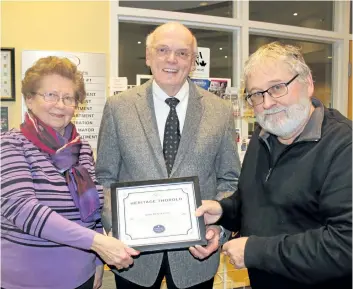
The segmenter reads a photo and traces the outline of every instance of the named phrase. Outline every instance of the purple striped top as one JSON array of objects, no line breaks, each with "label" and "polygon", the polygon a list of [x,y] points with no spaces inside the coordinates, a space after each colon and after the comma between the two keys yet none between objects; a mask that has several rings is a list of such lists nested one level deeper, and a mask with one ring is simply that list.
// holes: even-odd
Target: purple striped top
[{"label": "purple striped top", "polygon": [[[38,289],[69,289],[77,287],[89,279],[95,272],[95,267],[102,263],[95,253],[89,250],[92,244],[95,231],[102,232],[102,226],[100,222],[85,223],[81,221],[79,211],[75,206],[64,178],[52,164],[48,155],[42,152],[28,140],[17,130],[12,130],[1,134],[1,287],[8,289],[21,289],[25,288]],[[98,184],[95,176],[93,154],[89,144],[82,139],[79,161],[88,171],[97,187],[102,209],[103,203],[103,196],[102,187]]]}]

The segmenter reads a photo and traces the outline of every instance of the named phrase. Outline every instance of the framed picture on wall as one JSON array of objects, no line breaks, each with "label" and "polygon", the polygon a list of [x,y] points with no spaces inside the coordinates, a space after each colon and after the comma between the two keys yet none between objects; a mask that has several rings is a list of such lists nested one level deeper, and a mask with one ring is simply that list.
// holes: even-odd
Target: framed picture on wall
[{"label": "framed picture on wall", "polygon": [[0,68],[1,74],[1,101],[15,101],[15,49],[13,48],[1,48],[1,70]]},{"label": "framed picture on wall", "polygon": [[1,132],[8,131],[9,126],[8,113],[8,107],[1,107],[0,116],[0,121],[1,125],[0,130]]},{"label": "framed picture on wall", "polygon": [[143,75],[137,74],[136,77],[136,85],[141,85],[143,84],[152,78],[154,77],[151,75]]}]

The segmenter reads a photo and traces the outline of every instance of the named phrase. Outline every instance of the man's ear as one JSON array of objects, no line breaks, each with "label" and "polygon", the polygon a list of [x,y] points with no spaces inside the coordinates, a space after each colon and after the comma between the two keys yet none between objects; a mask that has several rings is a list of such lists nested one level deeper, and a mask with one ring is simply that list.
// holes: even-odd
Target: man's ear
[{"label": "man's ear", "polygon": [[306,83],[307,81],[307,92],[309,97],[312,97],[314,93],[314,85],[311,73],[310,73],[307,78]]},{"label": "man's ear", "polygon": [[192,57],[191,72],[194,71],[195,71],[196,67],[196,57]]},{"label": "man's ear", "polygon": [[146,64],[149,68],[151,65],[151,58],[150,51],[146,46]]}]

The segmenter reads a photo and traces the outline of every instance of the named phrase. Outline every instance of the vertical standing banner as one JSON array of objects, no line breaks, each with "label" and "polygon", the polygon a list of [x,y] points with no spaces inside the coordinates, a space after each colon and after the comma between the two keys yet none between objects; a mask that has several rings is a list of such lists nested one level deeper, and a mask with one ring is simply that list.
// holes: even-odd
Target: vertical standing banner
[{"label": "vertical standing banner", "polygon": [[[52,56],[65,57],[67,58],[77,65],[79,71],[83,72],[87,96],[83,104],[79,104],[76,110],[72,121],[76,126],[77,130],[82,137],[88,141],[93,149],[97,149],[97,143],[99,128],[103,112],[104,105],[106,100],[106,58],[105,54],[99,53],[62,52],[55,51],[22,51],[22,78],[23,80],[26,70],[29,68],[39,59],[43,57]],[[26,109],[25,102],[23,102],[22,106],[23,116]]]}]

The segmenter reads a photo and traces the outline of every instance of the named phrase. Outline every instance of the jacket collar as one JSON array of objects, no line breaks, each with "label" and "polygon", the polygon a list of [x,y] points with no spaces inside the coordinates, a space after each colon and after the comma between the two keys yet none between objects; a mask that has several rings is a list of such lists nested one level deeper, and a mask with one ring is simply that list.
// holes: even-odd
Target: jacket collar
[{"label": "jacket collar", "polygon": [[[200,123],[204,112],[204,106],[202,100],[202,90],[200,89],[188,78],[189,86],[189,97],[185,120],[178,150],[170,177],[172,177],[178,168],[182,163],[182,161],[195,145],[196,141],[195,135],[197,135],[200,127]],[[160,142],[154,108],[152,87],[153,79],[152,79],[137,88],[137,93],[139,97],[134,101],[145,132],[146,137],[150,144],[164,175],[167,177],[167,172],[163,155],[162,146]]]}]

